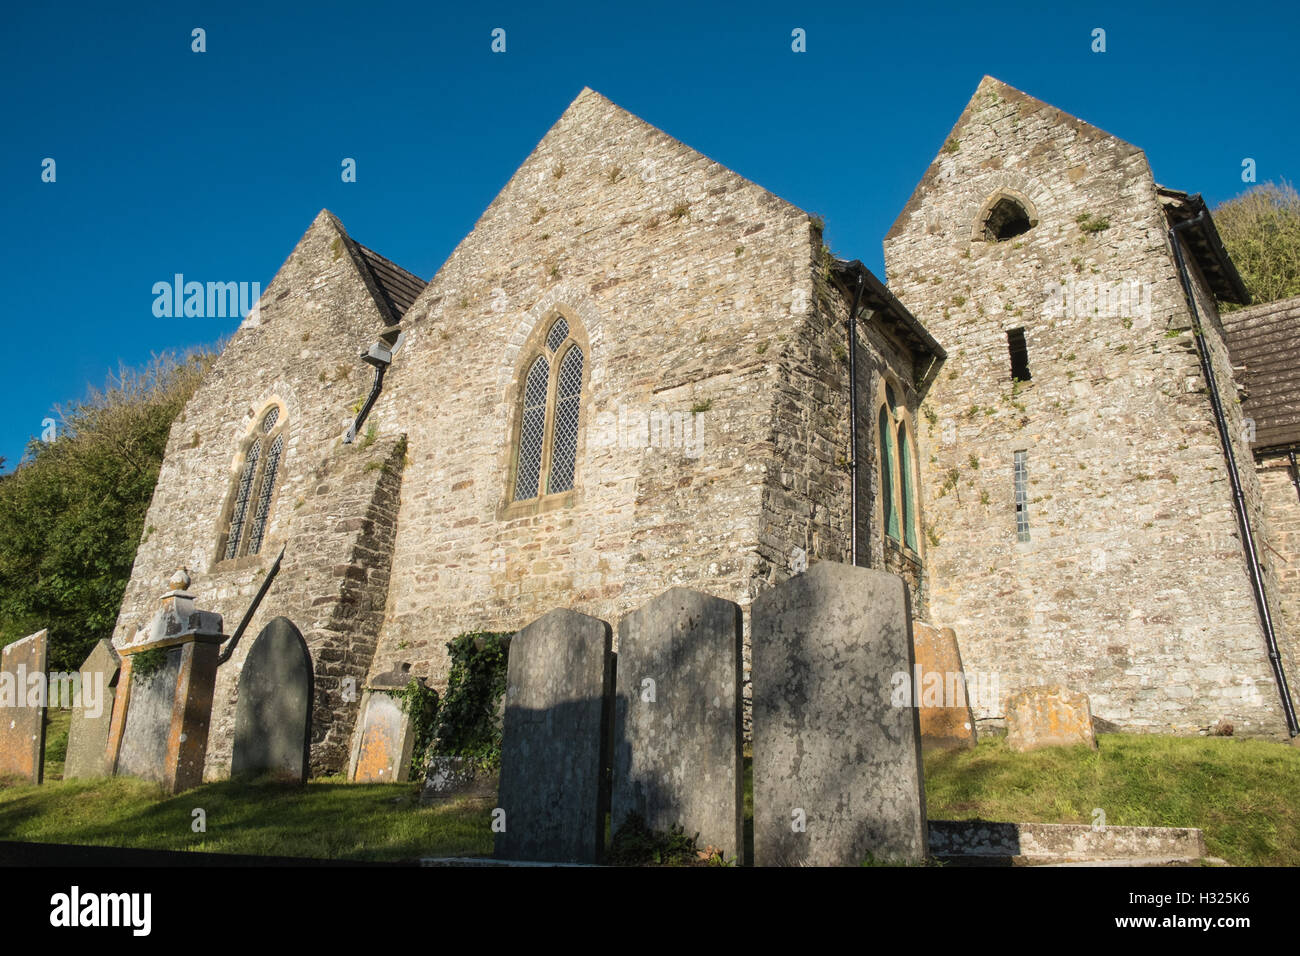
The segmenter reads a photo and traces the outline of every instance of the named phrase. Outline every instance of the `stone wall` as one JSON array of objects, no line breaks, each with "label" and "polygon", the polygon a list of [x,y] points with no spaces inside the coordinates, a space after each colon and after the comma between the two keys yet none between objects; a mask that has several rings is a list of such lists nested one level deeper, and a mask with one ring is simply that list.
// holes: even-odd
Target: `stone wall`
[{"label": "stone wall", "polygon": [[[995,671],[1005,694],[1033,684],[1058,683],[1089,693],[1096,715],[1131,730],[1195,732],[1225,717],[1245,733],[1276,733],[1283,728],[1237,529],[1226,467],[1190,330],[1192,324],[1166,236],[1167,225],[1150,169],[1141,150],[986,77],[884,242],[891,288],[947,349],[949,358],[926,400],[920,432],[927,531],[930,620],[957,629],[967,672]],[[1261,519],[1259,483],[1254,479],[1213,301],[1197,292],[1237,451],[1250,508]],[[1025,234],[1000,242],[984,241],[978,226],[990,199],[1000,194],[1019,198],[1037,221]],[[1095,301],[1074,310],[1054,292],[1074,282],[1128,291],[1129,298],[1099,309]],[[1028,452],[1028,541],[1017,541],[1012,461],[1016,451]],[[1024,328],[1031,381],[1013,384],[1007,330]],[[1000,717],[985,707],[978,718]]]},{"label": "stone wall", "polygon": [[[332,214],[320,214],[265,291],[259,312],[240,326],[174,425],[113,638],[119,647],[149,620],[172,572],[187,566],[198,607],[223,614],[226,633],[232,633],[283,545],[285,560],[233,659],[219,668],[206,775],[217,778],[228,773],[238,672],[255,635],[273,618],[282,614],[297,624],[308,644],[317,676],[312,755],[312,772],[344,770],[357,701],[343,700],[341,680],[352,675],[359,688],[370,662],[384,604],[402,461],[400,434],[344,446],[340,441],[370,385],[370,369],[357,358],[385,325],[352,241]],[[218,551],[246,437],[271,402],[278,402],[288,422],[278,483],[260,553],[228,560]]]},{"label": "stone wall", "polygon": [[[469,629],[514,630],[556,606],[612,622],[673,585],[692,587],[748,606],[758,590],[789,575],[793,548],[810,549],[814,557],[840,558],[847,549],[847,384],[843,327],[832,294],[816,295],[823,267],[819,230],[806,214],[590,92],[584,90],[532,153],[408,312],[406,337],[372,417],[383,435],[407,434],[410,444],[385,622],[374,672],[405,659],[436,688],[446,685],[446,642]],[[575,492],[529,506],[509,501],[520,385],[534,346],[559,313],[587,346]],[[694,451],[634,425],[657,415],[694,435]]]},{"label": "stone wall", "polygon": [[1271,566],[1276,568],[1277,587],[1275,591],[1280,603],[1280,622],[1291,639],[1280,646],[1288,681],[1294,693],[1300,678],[1300,653],[1295,636],[1300,633],[1300,497],[1293,479],[1288,459],[1284,457],[1267,457],[1256,464],[1271,536],[1264,548]]}]

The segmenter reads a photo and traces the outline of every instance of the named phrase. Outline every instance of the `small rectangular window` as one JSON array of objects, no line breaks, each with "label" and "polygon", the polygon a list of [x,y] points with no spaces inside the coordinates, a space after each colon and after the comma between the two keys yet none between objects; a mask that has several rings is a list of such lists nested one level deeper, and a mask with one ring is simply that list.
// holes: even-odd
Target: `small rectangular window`
[{"label": "small rectangular window", "polygon": [[1031,377],[1029,369],[1027,347],[1024,328],[1007,330],[1007,335],[1011,366],[1011,376],[1014,381],[1029,381]]},{"label": "small rectangular window", "polygon": [[1030,540],[1027,510],[1027,451],[1015,451],[1014,456],[1014,485],[1017,540],[1025,543]]}]

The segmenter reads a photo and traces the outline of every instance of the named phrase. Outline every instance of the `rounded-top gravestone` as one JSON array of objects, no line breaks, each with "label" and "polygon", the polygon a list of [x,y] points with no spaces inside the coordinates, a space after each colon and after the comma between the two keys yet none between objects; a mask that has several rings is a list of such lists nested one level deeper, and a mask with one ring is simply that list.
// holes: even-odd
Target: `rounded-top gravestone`
[{"label": "rounded-top gravestone", "polygon": [[235,728],[231,772],[233,776],[269,775],[305,781],[307,776],[313,678],[311,659],[305,642],[297,628],[285,617],[276,617],[261,631],[245,659],[238,683]]}]

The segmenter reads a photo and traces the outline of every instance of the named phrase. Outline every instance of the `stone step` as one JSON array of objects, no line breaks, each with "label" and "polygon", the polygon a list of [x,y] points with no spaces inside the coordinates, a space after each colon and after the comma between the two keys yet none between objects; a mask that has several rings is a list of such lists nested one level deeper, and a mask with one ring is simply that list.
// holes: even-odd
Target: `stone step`
[{"label": "stone step", "polygon": [[1194,828],[1092,826],[1085,824],[1004,823],[978,820],[966,821],[931,820],[929,824],[929,846],[933,856],[951,865],[1009,866],[1066,865],[1187,866],[1219,861],[1207,857],[1202,831]]}]

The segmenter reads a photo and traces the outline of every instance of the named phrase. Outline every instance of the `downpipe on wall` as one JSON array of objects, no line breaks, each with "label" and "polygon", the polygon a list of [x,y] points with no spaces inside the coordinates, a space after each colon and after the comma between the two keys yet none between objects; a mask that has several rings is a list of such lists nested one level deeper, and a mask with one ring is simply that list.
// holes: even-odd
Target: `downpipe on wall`
[{"label": "downpipe on wall", "polygon": [[1182,249],[1179,230],[1200,223],[1207,214],[1202,210],[1196,217],[1170,227],[1169,235],[1185,296],[1192,313],[1194,334],[1203,377],[1206,382],[1227,465],[1239,527],[1242,536],[1253,591],[1268,650],[1268,655],[1280,696],[1289,735],[1296,738],[1300,731],[1278,648],[1276,635],[1256,549],[1252,526],[1238,472],[1234,450],[1210,358],[1209,347],[1204,337],[1190,277]]}]

